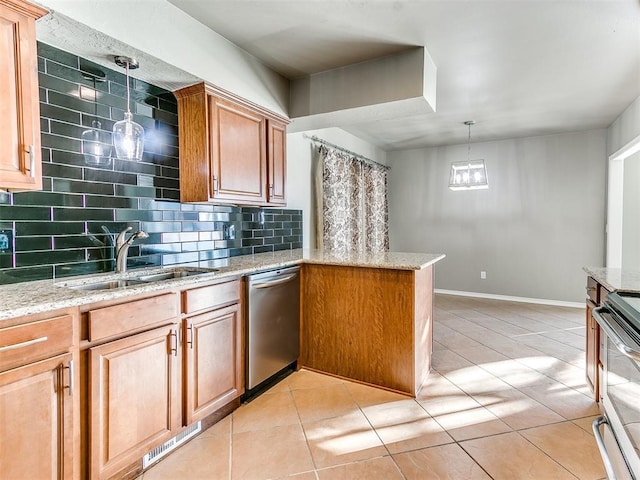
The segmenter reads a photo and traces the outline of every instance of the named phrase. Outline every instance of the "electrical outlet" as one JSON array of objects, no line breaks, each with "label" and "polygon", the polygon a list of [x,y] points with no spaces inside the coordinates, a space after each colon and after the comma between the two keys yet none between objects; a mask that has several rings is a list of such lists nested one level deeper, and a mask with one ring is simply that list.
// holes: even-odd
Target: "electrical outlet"
[{"label": "electrical outlet", "polygon": [[488,278],[486,276],[486,271],[481,271],[480,274],[480,278],[484,280],[484,279]]},{"label": "electrical outlet", "polygon": [[3,230],[0,229],[0,253],[13,253],[13,231],[9,229]]}]

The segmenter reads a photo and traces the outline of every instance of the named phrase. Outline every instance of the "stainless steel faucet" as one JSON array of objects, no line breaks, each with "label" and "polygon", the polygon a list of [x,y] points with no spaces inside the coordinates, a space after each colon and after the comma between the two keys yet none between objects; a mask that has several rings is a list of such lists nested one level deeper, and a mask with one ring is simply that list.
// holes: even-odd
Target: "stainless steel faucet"
[{"label": "stainless steel faucet", "polygon": [[125,241],[126,233],[132,230],[132,227],[128,227],[119,233],[116,239],[116,267],[115,271],[118,273],[126,272],[127,268],[127,254],[129,248],[135,239],[139,238],[143,239],[148,238],[148,234],[141,230],[134,233],[127,239]]}]

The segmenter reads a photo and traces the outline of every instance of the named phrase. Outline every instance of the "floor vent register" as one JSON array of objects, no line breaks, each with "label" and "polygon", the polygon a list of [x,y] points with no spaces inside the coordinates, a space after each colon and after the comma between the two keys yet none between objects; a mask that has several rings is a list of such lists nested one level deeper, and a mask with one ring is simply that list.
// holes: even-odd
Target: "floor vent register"
[{"label": "floor vent register", "polygon": [[163,457],[189,439],[198,434],[201,430],[201,422],[199,421],[183,431],[163,444],[155,448],[143,456],[143,469],[145,469],[149,466]]}]

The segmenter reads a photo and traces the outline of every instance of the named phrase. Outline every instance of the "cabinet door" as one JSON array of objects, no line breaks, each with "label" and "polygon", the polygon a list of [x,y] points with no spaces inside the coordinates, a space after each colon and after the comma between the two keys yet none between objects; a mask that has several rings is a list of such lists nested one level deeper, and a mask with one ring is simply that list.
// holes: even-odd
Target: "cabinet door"
[{"label": "cabinet door", "polygon": [[0,4],[0,57],[2,61],[0,65],[0,93],[2,97],[0,113],[0,188],[16,190],[42,189],[39,116],[39,99],[37,79],[37,59],[35,25],[34,17],[40,16],[46,12],[27,3],[17,1]]},{"label": "cabinet door", "polygon": [[273,205],[286,205],[285,187],[286,183],[286,127],[284,124],[270,120],[268,120],[268,202]]},{"label": "cabinet door", "polygon": [[231,306],[186,319],[185,347],[186,383],[184,413],[186,425],[198,420],[220,408],[241,395],[244,390],[243,365],[243,342],[242,327],[238,303]]},{"label": "cabinet door", "polygon": [[64,354],[52,358],[0,373],[0,479],[73,479],[73,404],[69,389],[70,384],[73,380],[70,374],[71,354]]},{"label": "cabinet door", "polygon": [[259,114],[230,102],[209,96],[211,120],[211,190],[213,199],[236,201],[240,203],[257,204],[265,203],[267,199],[266,190],[267,182],[266,159],[265,118]]},{"label": "cabinet door", "polygon": [[599,326],[592,316],[592,310],[597,306],[592,302],[587,299],[586,310],[586,345],[585,352],[586,374],[586,378],[594,393],[596,402],[599,400],[598,369],[599,347]]},{"label": "cabinet door", "polygon": [[172,437],[179,426],[180,404],[180,351],[176,325],[159,328],[89,349],[89,394],[90,462],[90,478],[108,478],[139,459],[149,451]]}]

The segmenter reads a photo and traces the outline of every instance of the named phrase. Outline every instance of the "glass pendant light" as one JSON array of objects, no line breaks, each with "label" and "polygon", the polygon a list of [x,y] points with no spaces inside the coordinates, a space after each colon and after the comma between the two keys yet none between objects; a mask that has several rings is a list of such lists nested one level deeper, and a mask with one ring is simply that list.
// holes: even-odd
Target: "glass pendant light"
[{"label": "glass pendant light", "polygon": [[117,56],[113,59],[117,65],[126,69],[127,107],[123,120],[116,122],[113,127],[113,144],[115,148],[117,158],[124,160],[141,161],[144,147],[144,131],[143,127],[132,120],[132,115],[130,111],[130,97],[129,70],[138,68],[139,65],[136,59],[124,56]]},{"label": "glass pendant light", "polygon": [[463,190],[488,189],[488,180],[485,162],[483,159],[470,161],[470,152],[471,126],[475,124],[475,121],[471,120],[463,123],[468,126],[468,150],[467,161],[455,162],[451,164],[449,187],[452,190]]},{"label": "glass pendant light", "polygon": [[[110,152],[110,146],[101,127],[101,123],[98,119],[97,108],[97,98],[94,96],[94,118],[91,123],[91,127],[81,133],[81,148],[86,164],[92,166],[108,166],[111,161],[109,154]],[[92,80],[94,93],[97,97],[96,82],[105,82],[106,78],[104,71],[94,69],[90,71],[83,72],[83,77],[88,80]]]}]

